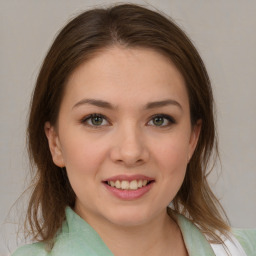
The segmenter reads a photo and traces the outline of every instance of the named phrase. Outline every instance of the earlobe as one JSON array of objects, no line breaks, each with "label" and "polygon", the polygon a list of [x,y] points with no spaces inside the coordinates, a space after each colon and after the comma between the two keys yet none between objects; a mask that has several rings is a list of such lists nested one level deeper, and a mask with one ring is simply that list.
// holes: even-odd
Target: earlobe
[{"label": "earlobe", "polygon": [[49,147],[52,157],[54,163],[59,167],[63,167],[65,166],[63,157],[60,143],[58,135],[54,127],[54,126],[51,125],[50,122],[46,122],[44,128],[46,136],[48,140],[48,143]]}]

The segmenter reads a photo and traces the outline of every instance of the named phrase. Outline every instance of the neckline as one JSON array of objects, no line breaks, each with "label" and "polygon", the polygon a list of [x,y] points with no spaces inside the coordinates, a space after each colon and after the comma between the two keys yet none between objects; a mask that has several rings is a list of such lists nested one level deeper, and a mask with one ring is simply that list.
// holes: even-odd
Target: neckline
[{"label": "neckline", "polygon": [[[77,214],[68,206],[66,209],[66,220],[62,228],[61,233],[69,233],[69,235],[76,234],[85,239],[85,241],[90,241],[90,246],[97,252],[102,252],[104,249],[104,256],[114,256],[99,235],[93,228],[90,224],[89,224]],[[195,224],[194,224],[188,219],[184,216],[180,214],[176,213],[175,215],[177,219],[177,223],[181,231],[186,248],[188,252],[189,256],[205,255],[206,251],[208,256],[215,256],[214,252],[209,243],[205,237],[200,231]]]},{"label": "neckline", "polygon": [[195,224],[191,222],[191,221],[181,214],[176,214],[177,218],[177,223],[181,231],[184,241],[186,247],[188,252],[189,256],[206,255],[205,253],[207,252],[207,256],[215,256],[215,254],[210,244],[202,233]]}]

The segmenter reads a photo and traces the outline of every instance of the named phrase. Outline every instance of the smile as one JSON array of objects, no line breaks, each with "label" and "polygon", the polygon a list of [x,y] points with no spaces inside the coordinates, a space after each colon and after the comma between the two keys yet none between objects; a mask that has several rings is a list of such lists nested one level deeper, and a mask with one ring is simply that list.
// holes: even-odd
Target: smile
[{"label": "smile", "polygon": [[140,188],[144,187],[150,183],[152,181],[146,180],[131,180],[133,181],[123,180],[121,181],[119,180],[115,181],[107,181],[107,184],[112,187],[114,187],[118,189],[127,190],[136,190]]},{"label": "smile", "polygon": [[118,198],[124,200],[134,200],[140,198],[146,194],[150,191],[155,181],[154,179],[143,175],[134,175],[130,176],[124,175],[117,175],[119,176],[112,177],[103,181],[103,185],[104,184],[106,189],[113,195]]}]

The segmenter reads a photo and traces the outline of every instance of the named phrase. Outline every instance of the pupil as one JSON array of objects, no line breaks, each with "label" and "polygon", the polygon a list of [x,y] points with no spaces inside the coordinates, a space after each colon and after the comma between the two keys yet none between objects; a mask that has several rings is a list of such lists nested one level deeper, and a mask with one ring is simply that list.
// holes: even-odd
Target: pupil
[{"label": "pupil", "polygon": [[155,125],[159,126],[163,124],[163,117],[155,117],[153,121]]},{"label": "pupil", "polygon": [[100,125],[102,122],[102,117],[98,116],[96,116],[92,118],[92,123],[95,125]]}]

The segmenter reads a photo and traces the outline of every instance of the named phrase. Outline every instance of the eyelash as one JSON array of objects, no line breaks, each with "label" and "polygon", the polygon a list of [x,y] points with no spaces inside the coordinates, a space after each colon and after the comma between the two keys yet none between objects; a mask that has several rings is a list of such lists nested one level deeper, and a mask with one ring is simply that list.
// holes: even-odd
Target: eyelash
[{"label": "eyelash", "polygon": [[[88,121],[92,120],[92,118],[98,117],[103,119],[110,123],[107,117],[101,114],[95,113],[88,115],[81,120],[81,123],[92,128],[97,129],[98,129],[106,125],[98,125],[88,124]],[[167,120],[168,124],[167,125],[159,126],[155,125],[151,125],[149,126],[154,126],[160,128],[165,128],[170,126],[174,124],[176,124],[176,122],[174,118],[168,115],[164,114],[155,114],[157,115],[153,115],[148,122],[148,123],[153,121],[154,118],[162,118]]]},{"label": "eyelash", "polygon": [[98,125],[88,124],[88,121],[92,119],[92,118],[99,117],[105,120],[107,120],[108,124],[109,122],[106,116],[102,115],[103,114],[93,113],[95,114],[91,114],[85,117],[81,120],[81,123],[87,126],[97,129],[102,127],[102,125],[96,126]]},{"label": "eyelash", "polygon": [[[153,115],[150,119],[150,123],[154,118],[161,118],[166,119],[168,123],[167,125],[160,126],[156,126],[154,127],[164,128],[168,127],[176,123],[175,119],[171,116],[164,114],[155,114],[157,115]],[[154,126],[153,124],[152,126]]]}]

